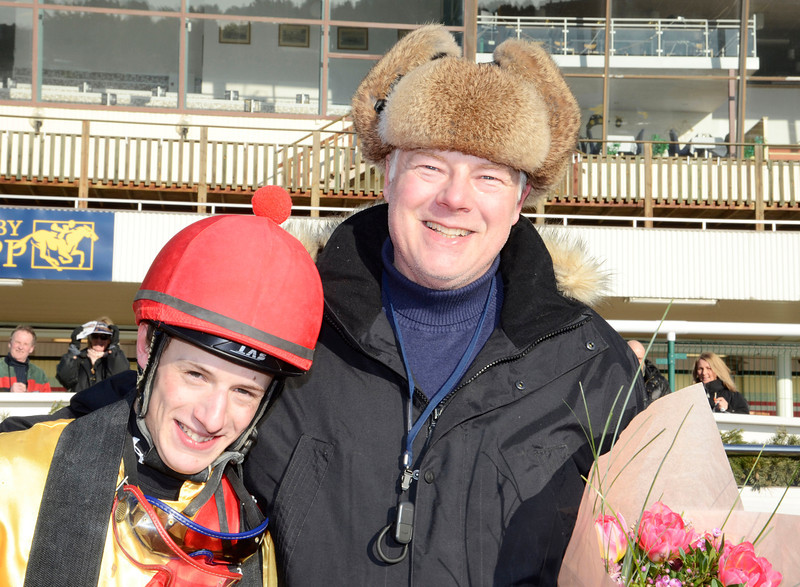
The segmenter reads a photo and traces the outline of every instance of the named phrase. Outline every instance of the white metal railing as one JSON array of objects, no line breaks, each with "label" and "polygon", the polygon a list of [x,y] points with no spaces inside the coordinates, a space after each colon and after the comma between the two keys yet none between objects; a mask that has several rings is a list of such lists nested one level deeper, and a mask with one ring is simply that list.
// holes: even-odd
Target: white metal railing
[{"label": "white metal railing", "polygon": [[[646,18],[616,18],[611,20],[609,54],[614,55],[674,57],[738,57],[739,47],[740,21],[733,19],[706,20],[676,17],[668,19]],[[478,52],[492,52],[497,45],[509,38],[523,39],[541,42],[552,55],[602,55],[605,51],[605,18],[565,17],[498,16],[482,14],[478,16],[478,29],[477,42]],[[756,23],[754,17],[748,21],[748,57],[756,57]]]},{"label": "white metal railing", "polygon": [[[652,223],[666,225],[689,225],[694,229],[707,230],[709,224],[725,226],[732,229],[762,226],[774,232],[780,229],[800,229],[800,220],[778,219],[763,220],[751,219],[676,217],[613,215],[600,215],[523,212],[523,216],[547,224],[557,224],[563,226],[583,224],[587,221],[612,223],[636,228]],[[119,209],[130,210],[132,206],[135,211],[144,212],[165,206],[179,208],[181,213],[198,212],[198,208],[203,208],[202,214],[216,214],[228,209],[251,210],[251,203],[199,203],[195,201],[166,201],[146,199],[92,198],[91,203],[107,205],[119,205]],[[1,194],[1,198],[14,204],[28,205],[32,202],[52,202],[58,207],[79,209],[80,198],[65,196]],[[318,212],[320,216],[354,212],[352,207],[292,205],[293,213]]]},{"label": "white metal railing", "polygon": [[[800,418],[789,418],[774,416],[767,416],[732,414],[713,414],[721,432],[737,430],[742,430],[744,441],[754,443],[766,443],[779,427],[785,429],[788,434],[800,435]],[[0,393],[0,420],[6,417],[19,416],[41,415],[50,413],[54,407],[62,407],[68,404],[73,394],[66,392],[52,393]]]}]

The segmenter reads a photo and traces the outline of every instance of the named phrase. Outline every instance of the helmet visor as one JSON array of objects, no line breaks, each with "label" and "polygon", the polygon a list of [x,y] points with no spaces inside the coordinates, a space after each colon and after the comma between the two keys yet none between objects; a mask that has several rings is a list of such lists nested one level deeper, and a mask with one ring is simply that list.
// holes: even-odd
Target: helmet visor
[{"label": "helmet visor", "polygon": [[183,558],[187,555],[196,559],[202,559],[203,563],[209,565],[238,565],[257,551],[260,547],[266,531],[268,520],[251,530],[239,533],[229,533],[213,530],[197,523],[158,499],[144,495],[138,487],[131,485],[124,485],[118,490],[113,507],[113,520],[116,536],[120,525],[126,527],[146,549],[153,553],[169,558]]},{"label": "helmet visor", "polygon": [[177,337],[230,361],[261,372],[269,373],[277,377],[295,376],[302,375],[305,371],[268,353],[231,340],[208,333],[164,323],[156,323],[157,327],[173,336]]}]

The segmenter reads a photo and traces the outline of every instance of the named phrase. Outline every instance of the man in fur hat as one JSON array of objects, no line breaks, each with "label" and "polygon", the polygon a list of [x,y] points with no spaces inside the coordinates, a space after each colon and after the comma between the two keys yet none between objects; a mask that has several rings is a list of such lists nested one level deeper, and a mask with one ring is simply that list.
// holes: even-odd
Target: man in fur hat
[{"label": "man in fur hat", "polygon": [[596,312],[559,292],[550,256],[533,225],[519,214],[526,199],[542,198],[561,177],[577,138],[580,111],[557,67],[538,45],[509,40],[496,49],[494,65],[465,61],[453,37],[440,26],[426,26],[406,36],[378,62],[361,84],[353,100],[353,119],[367,159],[386,167],[385,204],[366,209],[340,224],[317,260],[325,289],[326,313],[313,370],[286,391],[263,426],[246,470],[248,482],[270,506],[280,576],[290,585],[554,585],[577,512],[594,445],[600,449],[605,424],[624,426],[645,403],[641,382],[634,378],[637,365],[625,342]]}]

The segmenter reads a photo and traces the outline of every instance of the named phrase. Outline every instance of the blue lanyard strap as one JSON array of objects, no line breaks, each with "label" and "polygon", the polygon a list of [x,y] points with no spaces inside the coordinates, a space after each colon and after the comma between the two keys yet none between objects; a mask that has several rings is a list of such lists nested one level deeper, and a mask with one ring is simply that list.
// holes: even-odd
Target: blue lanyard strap
[{"label": "blue lanyard strap", "polygon": [[413,464],[413,443],[420,430],[435,409],[454,388],[466,372],[480,337],[488,313],[491,302],[495,295],[496,287],[495,279],[491,278],[491,286],[478,324],[470,342],[461,359],[451,375],[431,399],[412,427],[413,397],[415,385],[409,362],[406,355],[402,334],[396,318],[396,313],[387,284],[387,279],[384,272],[382,283],[389,307],[388,316],[391,322],[397,341],[400,353],[407,375],[409,399],[407,414],[407,423],[406,446],[401,465],[408,470]]}]

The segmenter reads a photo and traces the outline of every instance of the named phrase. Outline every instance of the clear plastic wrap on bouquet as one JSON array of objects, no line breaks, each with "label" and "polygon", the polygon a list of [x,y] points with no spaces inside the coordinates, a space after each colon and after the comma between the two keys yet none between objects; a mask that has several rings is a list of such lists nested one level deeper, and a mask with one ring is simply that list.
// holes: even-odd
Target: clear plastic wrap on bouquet
[{"label": "clear plastic wrap on bouquet", "polygon": [[[738,497],[738,490],[725,453],[718,429],[701,385],[697,384],[661,398],[636,417],[620,435],[613,449],[599,458],[583,496],[576,525],[564,559],[558,583],[563,587],[617,585],[606,573],[594,526],[595,520],[602,514],[620,513],[632,526],[636,524],[645,508],[660,501],[679,514],[700,533],[722,527],[726,541],[735,543],[756,538],[770,518],[770,513],[745,511]],[[800,585],[800,550],[796,545],[800,516],[777,514],[769,522],[768,529],[756,545],[756,552],[769,560],[774,568],[783,574],[783,586]],[[604,496],[607,504],[605,511],[598,491]]]}]

